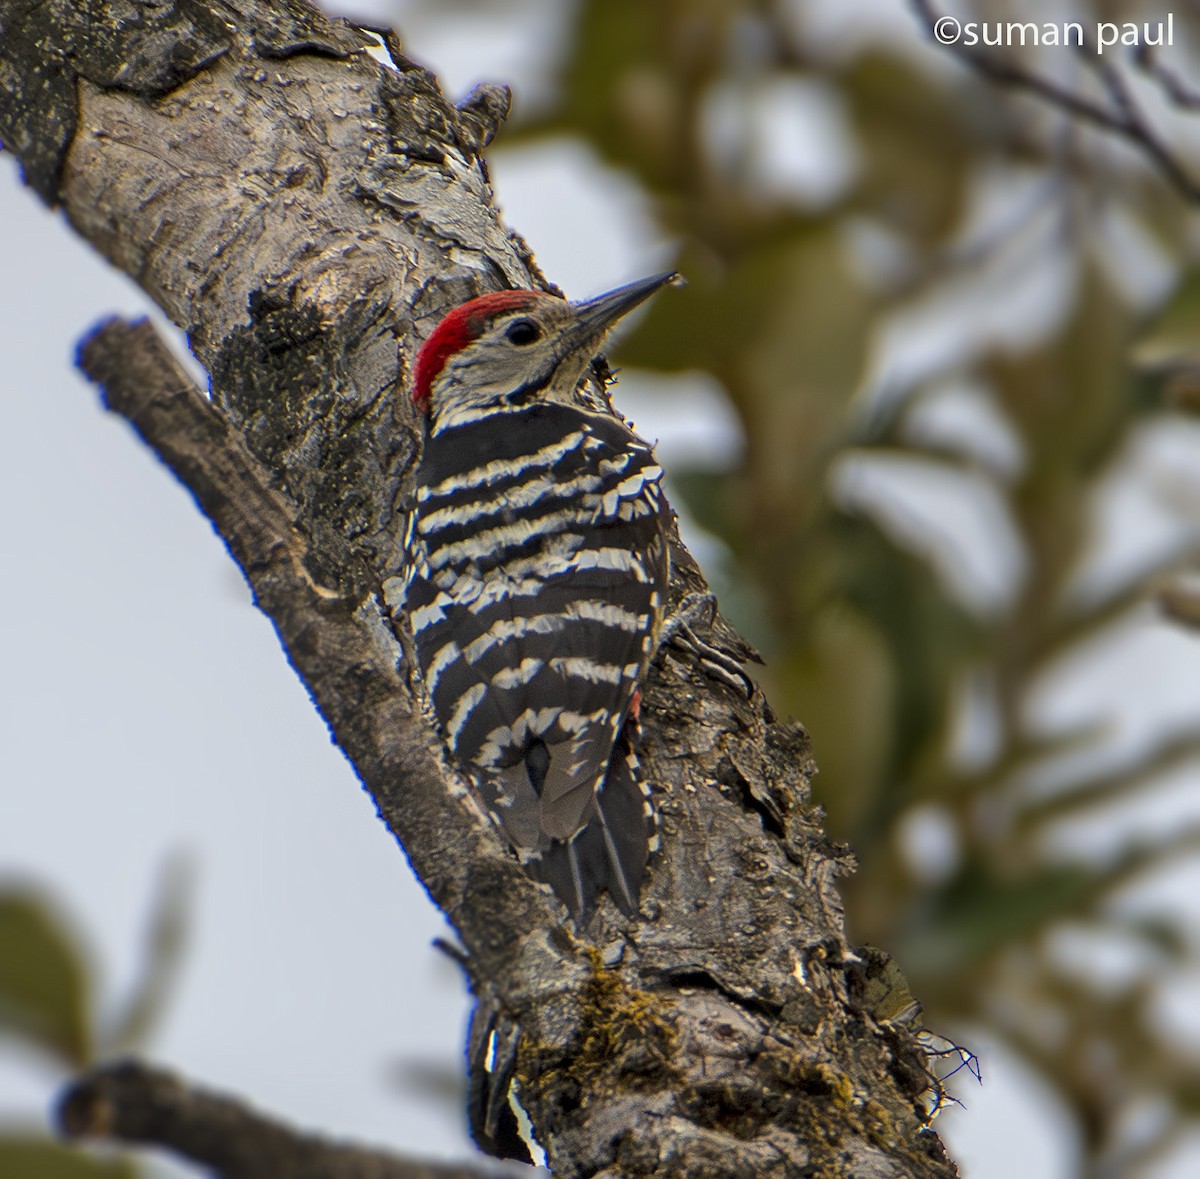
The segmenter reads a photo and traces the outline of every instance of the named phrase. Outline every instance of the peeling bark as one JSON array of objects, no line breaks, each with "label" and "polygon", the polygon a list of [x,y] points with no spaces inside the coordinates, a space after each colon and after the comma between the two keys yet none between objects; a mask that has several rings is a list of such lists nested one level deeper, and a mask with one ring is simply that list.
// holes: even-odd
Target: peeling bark
[{"label": "peeling bark", "polygon": [[[478,1002],[475,1030],[518,1029],[514,1062],[522,1099],[557,1176],[948,1176],[956,1173],[917,1110],[925,1063],[909,1029],[877,1020],[858,997],[863,964],[846,945],[834,877],[850,868],[849,853],[828,843],[808,805],[809,747],[801,726],[778,721],[759,692],[748,700],[672,647],[657,661],[644,691],[642,758],[662,812],[664,849],[652,860],[639,923],[629,923],[606,901],[582,936],[573,931],[554,897],[522,871],[436,743],[373,595],[394,562],[400,502],[419,442],[403,388],[413,350],[448,306],[504,285],[549,287],[523,243],[498,220],[481,151],[508,110],[504,88],[481,88],[458,109],[393,43],[394,69],[365,53],[366,36],[296,0],[176,0],[144,5],[125,0],[0,0],[0,141],[20,158],[27,183],[46,201],[60,205],[79,235],[137,281],[183,329],[211,379],[211,401],[195,390],[144,330],[109,324],[83,347],[83,367],[194,495],[243,569],[293,664],[422,881],[460,935]],[[676,542],[674,597],[704,586],[698,567]],[[719,619],[709,638],[744,658],[747,649]]]}]

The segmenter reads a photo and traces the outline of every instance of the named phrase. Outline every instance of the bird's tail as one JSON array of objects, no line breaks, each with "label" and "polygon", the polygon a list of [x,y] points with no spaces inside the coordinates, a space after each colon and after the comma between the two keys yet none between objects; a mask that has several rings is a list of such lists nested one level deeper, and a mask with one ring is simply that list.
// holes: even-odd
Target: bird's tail
[{"label": "bird's tail", "polygon": [[567,843],[556,842],[529,865],[538,879],[550,885],[567,907],[578,929],[584,927],[599,892],[605,888],[623,913],[632,919],[638,915],[640,891],[647,861],[657,842],[657,824],[648,791],[641,784],[637,758],[627,738],[620,740],[614,750],[605,780],[596,797],[596,813],[579,833]]}]

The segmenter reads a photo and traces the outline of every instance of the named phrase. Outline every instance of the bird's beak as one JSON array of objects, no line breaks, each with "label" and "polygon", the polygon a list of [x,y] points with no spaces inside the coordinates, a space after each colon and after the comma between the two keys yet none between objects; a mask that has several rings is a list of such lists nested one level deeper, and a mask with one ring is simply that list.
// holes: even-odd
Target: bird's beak
[{"label": "bird's beak", "polygon": [[605,334],[623,317],[665,285],[683,286],[685,281],[678,273],[670,272],[630,283],[589,300],[573,304],[574,320],[566,334],[569,351],[581,349],[590,344],[598,347]]}]

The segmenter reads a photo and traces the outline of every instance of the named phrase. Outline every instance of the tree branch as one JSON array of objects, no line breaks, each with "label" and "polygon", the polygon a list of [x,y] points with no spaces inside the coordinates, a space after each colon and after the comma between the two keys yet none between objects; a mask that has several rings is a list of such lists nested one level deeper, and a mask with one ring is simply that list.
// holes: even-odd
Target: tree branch
[{"label": "tree branch", "polygon": [[1141,69],[1154,79],[1168,99],[1181,110],[1192,111],[1200,111],[1200,91],[1187,83],[1179,74],[1172,70],[1161,61],[1156,47],[1142,45],[1135,51],[1134,60]]},{"label": "tree branch", "polygon": [[[535,922],[549,922],[553,912],[543,891],[511,861],[482,813],[466,804],[467,789],[450,790],[445,779],[453,772],[440,761],[424,721],[415,713],[397,665],[399,649],[370,600],[362,604],[313,576],[318,559],[297,522],[294,505],[272,485],[225,418],[202,396],[147,320],[132,324],[116,319],[104,322],[81,343],[78,363],[87,376],[101,386],[106,407],[124,417],[192,494],[248,578],[258,606],[272,619],[282,644],[342,746],[365,777],[384,784],[375,796],[384,817],[414,857],[414,865],[444,909],[459,910],[475,887],[470,867],[481,859],[494,860],[513,912],[493,915]],[[487,899],[474,899],[472,909],[488,908]]]},{"label": "tree branch", "polygon": [[[1000,85],[1027,92],[1074,117],[1125,139],[1147,155],[1167,181],[1190,203],[1200,203],[1200,177],[1195,177],[1146,120],[1127,85],[1116,68],[1098,58],[1089,61],[1089,66],[1098,73],[1113,105],[1108,105],[1092,100],[1016,63],[1014,58],[1001,56],[982,48],[965,44],[959,39],[950,44],[938,43],[981,75]],[[910,0],[930,37],[938,21],[945,17],[930,0]],[[1179,105],[1189,105],[1183,100],[1190,95],[1160,66],[1153,71]]]},{"label": "tree branch", "polygon": [[482,1179],[497,1172],[473,1167],[412,1160],[334,1142],[299,1131],[256,1112],[232,1098],[192,1086],[169,1073],[128,1060],[98,1068],[76,1081],[62,1096],[58,1110],[59,1128],[70,1138],[159,1146],[211,1170],[220,1179],[380,1179]]},{"label": "tree branch", "polygon": [[[146,325],[106,324],[82,345],[81,365],[197,500],[246,574],[286,653],[415,869],[462,939],[475,996],[473,1086],[478,1093],[491,1030],[503,1032],[524,1105],[555,1172],[564,1176],[784,1175],[947,1176],[955,1172],[922,1119],[923,1055],[908,1025],[891,1024],[858,996],[860,961],[846,945],[834,880],[851,858],[826,840],[807,804],[808,741],[799,725],[778,722],[765,702],[708,679],[694,657],[668,648],[644,684],[640,754],[662,813],[663,848],[652,860],[639,922],[603,902],[585,931],[573,931],[549,890],[533,882],[497,835],[430,728],[375,597],[402,544],[397,510],[418,447],[403,384],[408,357],[446,307],[490,288],[546,285],[521,242],[498,222],[480,150],[504,110],[503,92],[485,92],[457,111],[427,72],[402,57],[391,70],[360,49],[362,37],[297,0],[177,0],[124,20],[126,0],[93,0],[84,23],[70,0],[0,0],[0,139],[19,152],[27,177],[93,246],[136,279],[181,326],[212,379],[212,401],[197,392]],[[674,599],[705,586],[693,558],[674,545]],[[711,637],[738,653],[746,649],[719,619]]]}]

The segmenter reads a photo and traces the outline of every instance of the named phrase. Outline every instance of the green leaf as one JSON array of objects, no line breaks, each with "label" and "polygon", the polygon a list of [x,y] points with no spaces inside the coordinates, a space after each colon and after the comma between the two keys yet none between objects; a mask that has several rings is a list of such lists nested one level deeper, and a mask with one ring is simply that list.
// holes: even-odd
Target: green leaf
[{"label": "green leaf", "polygon": [[814,799],[826,808],[829,830],[839,838],[858,835],[885,806],[892,735],[891,722],[898,691],[896,669],[876,628],[842,603],[832,602],[813,616],[804,641],[770,657],[768,667],[773,683],[772,695],[783,712],[802,718],[811,737],[820,772],[813,784]]},{"label": "green leaf", "polygon": [[0,1127],[0,1175],[21,1179],[138,1179],[139,1171],[133,1162],[120,1159],[96,1157],[81,1149],[63,1145],[49,1139],[20,1134],[6,1135]]},{"label": "green leaf", "polygon": [[[723,65],[739,5],[728,1],[702,12],[694,5],[657,5],[638,0],[587,0],[579,6],[570,50],[564,57],[559,79],[561,103],[555,113],[524,129],[524,134],[580,134],[611,163],[631,169],[648,189],[675,193],[693,188],[700,177],[695,123],[704,90]],[[519,126],[506,135],[506,142],[518,142],[523,130]]]},{"label": "green leaf", "polygon": [[862,819],[864,834],[907,806],[905,783],[921,780],[918,761],[940,741],[946,730],[953,688],[965,666],[978,660],[988,642],[984,627],[953,600],[930,563],[893,540],[873,519],[843,515],[830,518],[831,547],[837,555],[839,593],[877,628],[902,685],[895,695],[892,719],[893,745],[886,773],[889,780],[885,811]]},{"label": "green leaf", "polygon": [[[661,369],[705,368],[724,384],[744,425],[747,443],[746,468],[753,499],[752,517],[757,525],[803,515],[795,509],[811,503],[822,483],[826,464],[847,435],[851,398],[862,380],[876,303],[855,265],[842,231],[835,221],[787,216],[739,241],[723,262],[702,249],[685,250],[676,265],[689,279],[689,288],[653,302],[644,319],[613,353],[617,362]],[[774,553],[789,537],[772,537],[768,546]]]},{"label": "green leaf", "polygon": [[1187,961],[1189,946],[1188,933],[1180,923],[1165,915],[1140,917],[1119,920],[1113,923],[1113,929],[1121,930],[1138,939],[1151,949],[1173,962],[1182,963]]},{"label": "green leaf", "polygon": [[[0,1029],[21,1036],[58,1057],[75,1069],[86,1064],[90,1058],[92,1040],[88,1022],[89,977],[82,949],[60,915],[55,912],[44,897],[31,890],[12,888],[0,894]],[[0,1174],[25,1174],[20,1171],[7,1171],[0,1165]]]},{"label": "green leaf", "polygon": [[977,964],[1008,945],[1029,944],[1056,921],[1075,918],[1094,919],[1099,904],[1148,871],[1159,870],[1175,859],[1193,858],[1200,847],[1200,827],[1184,827],[1164,840],[1128,845],[1113,862],[1098,864],[1046,864],[1015,879],[1002,879],[976,859],[936,898],[929,899],[925,921],[911,932],[897,955],[914,981],[918,995],[921,991],[920,976],[944,976]]},{"label": "green leaf", "polygon": [[187,940],[190,897],[192,893],[193,867],[188,857],[177,853],[167,861],[154,899],[143,966],[133,991],[110,1031],[106,1027],[101,1055],[125,1054],[144,1046],[156,1027],[174,988]]},{"label": "green leaf", "polygon": [[993,384],[1010,422],[1019,430],[1029,455],[1023,493],[1034,511],[1040,507],[1037,498],[1055,494],[1064,483],[1072,490],[1083,480],[1100,472],[1127,436],[1128,429],[1143,415],[1159,405],[1149,385],[1132,380],[1128,358],[1135,318],[1098,263],[1088,261],[1082,266],[1077,280],[1079,288],[1072,315],[1063,330],[1034,352],[1017,355],[1000,352],[988,365]]},{"label": "green leaf", "polygon": [[948,100],[944,86],[902,59],[877,53],[862,56],[842,77],[842,92],[848,100],[858,137],[863,169],[857,199],[866,210],[909,238],[930,246],[943,242],[958,228],[965,211],[972,171],[979,153],[978,131],[970,126],[959,104]]},{"label": "green leaf", "polygon": [[1096,488],[1137,425],[1157,406],[1157,395],[1148,379],[1136,379],[1127,361],[1134,319],[1101,268],[1093,263],[1081,266],[1074,312],[1062,331],[1035,351],[1018,355],[999,352],[989,360],[985,371],[1007,417],[1020,434],[1027,461],[1012,498],[1014,516],[1025,541],[1030,567],[1023,608],[1031,612],[1023,621],[1024,641],[1041,630],[1072,582],[1094,536]]},{"label": "green leaf", "polygon": [[938,904],[931,903],[928,917],[898,946],[897,953],[920,995],[922,977],[948,975],[1007,945],[1028,940],[1057,918],[1080,914],[1108,879],[1107,872],[1083,866],[1048,866],[1017,881],[998,881],[975,862],[943,893]]},{"label": "green leaf", "polygon": [[1138,339],[1132,353],[1134,362],[1143,369],[1161,371],[1200,364],[1200,269],[1193,269],[1185,275],[1165,305]]}]

